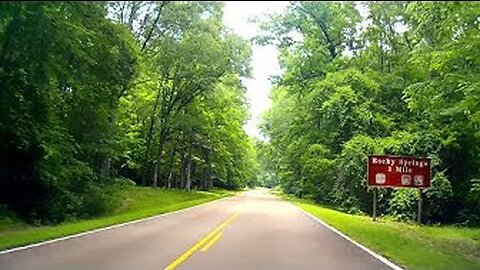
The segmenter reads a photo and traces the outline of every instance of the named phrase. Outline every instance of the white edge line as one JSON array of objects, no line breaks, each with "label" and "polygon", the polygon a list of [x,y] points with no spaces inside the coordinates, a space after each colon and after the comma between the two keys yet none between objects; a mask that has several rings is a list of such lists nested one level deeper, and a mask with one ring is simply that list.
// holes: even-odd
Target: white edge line
[{"label": "white edge line", "polygon": [[223,198],[213,200],[208,202],[193,206],[171,212],[164,213],[148,217],[130,221],[123,223],[113,225],[79,233],[62,237],[49,240],[37,243],[5,250],[4,251],[0,251],[0,255],[16,252],[28,249],[45,245],[66,240],[104,231],[129,225],[142,222],[152,220],[161,217],[175,214],[190,210],[207,205],[211,203],[218,202],[230,198],[237,196],[235,195],[233,196],[227,196]]},{"label": "white edge line", "polygon": [[391,268],[395,270],[402,270],[404,269],[400,267],[382,256],[376,253],[364,246],[356,242],[349,237],[328,224],[313,215],[299,207],[289,202],[289,203],[293,205],[302,212],[308,216],[329,229],[345,239],[366,252]]}]

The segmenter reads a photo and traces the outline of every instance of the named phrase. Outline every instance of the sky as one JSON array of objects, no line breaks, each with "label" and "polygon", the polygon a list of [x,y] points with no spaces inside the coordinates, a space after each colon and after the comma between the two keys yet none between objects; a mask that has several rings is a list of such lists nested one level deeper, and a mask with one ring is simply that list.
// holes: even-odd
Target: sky
[{"label": "sky", "polygon": [[[265,139],[260,133],[258,126],[262,113],[270,107],[269,93],[271,86],[269,79],[270,76],[280,74],[280,70],[277,59],[278,52],[274,46],[266,46],[252,45],[252,78],[246,78],[242,80],[247,89],[247,97],[251,108],[249,108],[251,117],[244,127],[245,130],[248,135],[262,139]],[[259,30],[255,23],[249,22],[249,18],[269,13],[281,13],[284,8],[288,5],[288,2],[274,1],[226,1],[224,12],[224,23],[236,33],[246,39],[250,39],[259,33]]]}]

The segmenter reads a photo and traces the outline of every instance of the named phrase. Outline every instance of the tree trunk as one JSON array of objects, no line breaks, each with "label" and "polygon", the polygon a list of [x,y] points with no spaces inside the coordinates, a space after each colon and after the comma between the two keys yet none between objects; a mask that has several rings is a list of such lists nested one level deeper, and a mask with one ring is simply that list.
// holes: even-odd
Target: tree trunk
[{"label": "tree trunk", "polygon": [[211,174],[208,179],[208,184],[207,189],[209,190],[213,188],[213,177],[212,179]]},{"label": "tree trunk", "polygon": [[330,35],[328,28],[326,24],[322,19],[322,18],[316,16],[312,11],[313,10],[309,10],[302,6],[300,6],[301,10],[311,17],[316,23],[322,32],[326,40],[328,49],[332,60],[336,58],[337,54],[335,43],[331,36]]},{"label": "tree trunk", "polygon": [[203,170],[203,174],[201,178],[200,179],[200,184],[199,189],[202,190],[206,190],[206,186],[207,176],[208,172],[207,174],[207,167],[205,166]]},{"label": "tree trunk", "polygon": [[174,146],[170,156],[169,163],[169,171],[167,179],[166,188],[171,188],[171,182],[173,171],[173,161],[177,150],[176,149],[176,142]]},{"label": "tree trunk", "polygon": [[141,52],[143,52],[145,49],[147,44],[150,40],[152,36],[154,30],[160,18],[162,11],[164,7],[169,1],[162,1],[159,6],[157,15],[151,27],[146,36],[142,46],[141,48]]},{"label": "tree trunk", "polygon": [[180,171],[179,188],[183,188],[185,186],[186,170],[186,155],[187,154],[183,153],[181,165]]},{"label": "tree trunk", "polygon": [[209,190],[210,189],[212,184],[211,181],[211,175],[210,170],[211,172],[210,163],[210,152],[208,148],[206,148],[204,149],[204,153],[205,165],[202,180],[202,185],[201,189],[205,190]]},{"label": "tree trunk", "polygon": [[100,171],[101,177],[103,180],[106,180],[110,178],[111,161],[111,157],[105,156],[104,158],[103,156],[101,163],[101,167]]},{"label": "tree trunk", "polygon": [[152,186],[156,188],[158,181],[158,177],[162,176],[161,175],[161,168],[160,164],[163,152],[164,147],[168,138],[168,131],[169,133],[168,127],[164,127],[167,125],[167,121],[165,120],[161,122],[162,126],[160,132],[160,139],[159,144],[157,157],[155,163],[155,169],[153,182]]},{"label": "tree trunk", "polygon": [[191,188],[194,188],[195,186],[195,181],[198,177],[197,168],[197,163],[192,158],[191,165]]},{"label": "tree trunk", "polygon": [[173,171],[174,170],[170,169],[169,174],[167,179],[167,183],[166,188],[169,189],[171,188],[171,183],[172,179]]},{"label": "tree trunk", "polygon": [[210,157],[210,152],[208,149],[206,159],[208,172],[207,181],[207,190],[209,190],[213,188],[213,181],[211,168]]},{"label": "tree trunk", "polygon": [[153,180],[152,183],[152,187],[156,188],[157,186],[158,179],[159,167],[159,162],[156,162],[154,170]]},{"label": "tree trunk", "polygon": [[189,191],[191,188],[191,161],[190,154],[187,159],[186,173],[186,177],[185,190]]},{"label": "tree trunk", "polygon": [[155,115],[159,104],[160,94],[160,87],[157,92],[156,100],[155,101],[153,110],[150,121],[149,129],[147,135],[146,146],[146,150],[144,158],[142,167],[142,171],[141,182],[143,186],[146,186],[147,170],[147,165],[150,153],[151,142],[153,135],[153,131],[155,123]]}]

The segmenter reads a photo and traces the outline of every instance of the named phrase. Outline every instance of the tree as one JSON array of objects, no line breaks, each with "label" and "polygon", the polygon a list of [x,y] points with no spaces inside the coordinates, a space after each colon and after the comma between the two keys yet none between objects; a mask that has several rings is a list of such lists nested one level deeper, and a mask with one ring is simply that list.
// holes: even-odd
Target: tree
[{"label": "tree", "polygon": [[1,5],[0,49],[1,53],[0,80],[2,87],[0,109],[1,114],[0,137],[2,148],[2,200],[22,215],[33,219],[62,220],[69,213],[88,214],[95,209],[88,209],[89,200],[93,199],[98,179],[102,178],[106,159],[110,156],[110,149],[115,132],[113,128],[119,100],[124,94],[136,71],[136,51],[133,41],[124,29],[113,24],[105,18],[105,7],[99,3],[24,3],[10,2]]},{"label": "tree", "polygon": [[[139,42],[143,42],[142,46],[148,77],[153,83],[149,83],[149,90],[151,94],[145,95],[150,100],[152,108],[144,130],[145,146],[142,164],[142,183],[147,185],[147,176],[150,175],[152,185],[157,186],[159,177],[165,176],[162,172],[162,162],[165,156],[165,147],[172,138],[172,131],[175,120],[188,109],[190,104],[207,92],[215,90],[215,85],[224,77],[230,74],[248,75],[249,71],[248,60],[250,56],[250,49],[244,41],[231,33],[223,26],[221,13],[222,5],[218,3],[185,3],[179,2],[169,3],[161,2],[153,9],[158,15],[150,29],[154,31],[146,36],[139,35]],[[148,28],[147,23],[148,19],[142,19],[139,29]],[[117,16],[122,23],[124,15],[120,12]],[[122,6],[132,6],[125,2]],[[117,3],[113,9],[119,10]],[[151,14],[144,17],[152,18]]]},{"label": "tree", "polygon": [[[324,203],[330,203],[348,210],[368,212],[371,198],[366,186],[365,162],[368,154],[427,155],[433,159],[433,185],[426,196],[426,204],[431,206],[425,215],[428,222],[473,222],[473,217],[478,209],[468,195],[472,185],[471,179],[478,178],[478,106],[476,89],[478,84],[478,65],[476,61],[478,37],[478,5],[471,3],[405,2],[334,3],[292,2],[285,15],[269,18],[263,25],[265,32],[257,41],[275,44],[282,52],[280,59],[285,72],[277,81],[272,94],[273,106],[264,119],[262,131],[270,137],[271,160],[285,190],[300,196],[308,196]],[[416,198],[405,191],[388,190],[380,194],[380,212],[401,217],[413,217],[407,212]],[[363,18],[359,15],[360,5],[366,14]]]}]

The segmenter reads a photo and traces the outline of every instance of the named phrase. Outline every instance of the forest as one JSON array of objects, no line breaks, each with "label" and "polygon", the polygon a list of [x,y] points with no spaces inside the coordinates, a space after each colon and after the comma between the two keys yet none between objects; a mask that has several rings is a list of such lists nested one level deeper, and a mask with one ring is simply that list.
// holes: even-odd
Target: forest
[{"label": "forest", "polygon": [[[235,33],[223,23],[224,2],[174,1],[28,2],[10,1],[0,3],[0,216],[12,213],[32,224],[52,224],[75,218],[87,218],[108,212],[114,205],[113,189],[128,185],[168,189],[207,190],[221,188],[234,190],[259,185],[274,187],[278,184],[285,192],[352,213],[371,213],[372,191],[366,185],[366,163],[368,154],[385,154],[429,157],[432,161],[432,187],[422,193],[415,189],[382,189],[379,193],[379,214],[402,220],[415,220],[417,199],[423,197],[425,223],[480,225],[480,5],[474,2],[422,2],[408,1],[386,2],[290,2],[284,13],[255,18],[263,33],[248,41]],[[283,74],[272,77],[271,107],[264,115],[260,126],[266,140],[249,137],[242,127],[250,117],[243,78],[251,76],[252,44],[276,46]]]},{"label": "forest", "polygon": [[429,157],[432,161],[432,187],[421,193],[415,189],[379,189],[379,212],[399,220],[415,220],[418,197],[423,199],[424,220],[428,223],[455,223],[471,225],[480,223],[480,105],[480,5],[475,2],[413,2],[409,1],[381,2],[372,1],[359,3],[292,2],[284,13],[262,21],[264,34],[256,39],[261,44],[273,44],[279,49],[283,74],[275,78],[275,86],[271,93],[273,104],[263,119],[262,129],[270,141],[265,146],[270,166],[266,168],[276,177],[287,192],[353,213],[372,213],[372,190],[367,188],[366,177],[367,155],[382,154]]},{"label": "forest", "polygon": [[57,223],[70,218],[82,218],[101,214],[113,207],[111,187],[133,184],[156,187],[206,190],[215,187],[238,189],[250,184],[258,167],[256,160],[253,140],[246,135],[243,125],[249,116],[244,87],[239,79],[250,74],[250,44],[225,27],[223,23],[223,2],[144,1],[81,2],[1,2],[0,12],[0,212],[12,211],[23,219],[35,223]]}]

